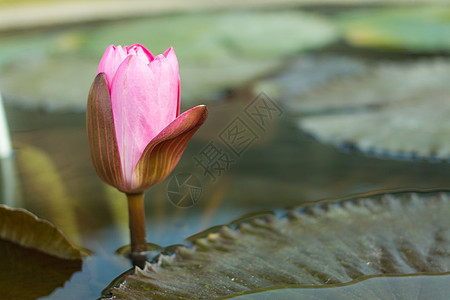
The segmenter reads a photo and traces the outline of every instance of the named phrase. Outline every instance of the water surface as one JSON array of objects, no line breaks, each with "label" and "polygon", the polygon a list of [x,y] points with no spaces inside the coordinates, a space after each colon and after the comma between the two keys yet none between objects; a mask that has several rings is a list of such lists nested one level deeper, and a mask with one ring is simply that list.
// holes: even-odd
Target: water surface
[{"label": "water surface", "polygon": [[[341,151],[321,144],[298,131],[287,111],[272,122],[263,135],[261,131],[253,144],[213,182],[196,163],[195,159],[211,141],[220,145],[218,136],[236,116],[240,116],[245,105],[252,100],[242,97],[229,104],[210,104],[210,116],[206,123],[189,145],[173,174],[186,173],[194,174],[201,182],[202,194],[196,205],[188,208],[175,207],[169,200],[167,187],[171,177],[146,192],[147,240],[162,246],[183,243],[185,238],[215,225],[227,223],[244,214],[261,210],[276,210],[297,205],[302,202],[385,189],[438,188],[448,187],[450,165],[445,163],[432,163],[424,161],[400,161],[379,159]],[[32,111],[26,111],[8,107],[7,112],[16,154],[14,161],[15,171],[14,201],[17,206],[24,207],[41,217],[54,223],[66,233],[71,240],[94,251],[94,255],[85,260],[82,271],[73,275],[72,279],[45,299],[59,299],[68,295],[87,298],[98,298],[102,290],[117,276],[131,267],[129,260],[114,254],[115,250],[129,242],[125,197],[99,180],[92,166],[88,151],[84,114],[50,114]]]}]

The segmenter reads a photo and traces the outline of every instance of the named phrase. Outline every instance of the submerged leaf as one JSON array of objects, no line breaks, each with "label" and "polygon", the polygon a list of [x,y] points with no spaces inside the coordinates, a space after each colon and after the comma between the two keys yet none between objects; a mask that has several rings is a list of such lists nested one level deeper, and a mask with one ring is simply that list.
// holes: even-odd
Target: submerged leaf
[{"label": "submerged leaf", "polygon": [[[22,144],[16,153],[16,159],[18,174],[20,178],[20,185],[22,196],[22,200],[27,208],[46,220],[51,220],[52,224],[62,231],[72,241],[76,243],[80,243],[81,238],[74,207],[73,195],[67,188],[67,182],[63,177],[54,159],[54,152],[50,154],[40,148],[32,146],[28,144]],[[60,147],[53,145],[52,151],[59,152]],[[45,138],[49,138],[48,131],[44,134]],[[34,138],[42,139],[33,133]],[[44,138],[43,143],[48,143]]]},{"label": "submerged leaf", "polygon": [[160,255],[158,262],[148,264],[144,270],[136,269],[135,273],[124,277],[121,284],[107,291],[115,299],[141,299],[145,298],[178,299],[207,299],[237,295],[259,289],[292,285],[299,286],[323,286],[345,283],[370,276],[394,274],[441,273],[450,271],[450,218],[450,193],[399,193],[378,195],[338,201],[328,201],[303,205],[290,211],[283,217],[269,215],[245,219],[237,225],[223,226],[219,231],[194,240],[192,248],[178,246],[172,256]]}]

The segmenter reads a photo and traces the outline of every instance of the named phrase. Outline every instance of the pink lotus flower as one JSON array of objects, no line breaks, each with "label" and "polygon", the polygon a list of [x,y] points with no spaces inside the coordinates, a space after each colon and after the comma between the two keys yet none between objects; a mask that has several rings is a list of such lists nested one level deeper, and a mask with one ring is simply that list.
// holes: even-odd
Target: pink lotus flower
[{"label": "pink lotus flower", "polygon": [[180,81],[177,58],[172,47],[162,54],[155,56],[142,45],[136,44],[129,47],[109,46],[102,57],[98,69],[98,74],[91,87],[88,98],[87,117],[87,127],[90,151],[94,166],[102,180],[128,194],[141,193],[148,188],[166,178],[177,164],[190,139],[207,118],[207,108],[201,104],[179,115],[180,99]]}]

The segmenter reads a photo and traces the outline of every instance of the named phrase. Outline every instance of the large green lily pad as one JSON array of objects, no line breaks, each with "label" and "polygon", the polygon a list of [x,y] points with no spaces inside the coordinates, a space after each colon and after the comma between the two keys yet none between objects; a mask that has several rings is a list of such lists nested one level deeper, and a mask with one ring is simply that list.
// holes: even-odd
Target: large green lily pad
[{"label": "large green lily pad", "polygon": [[405,6],[390,8],[360,10],[340,15],[338,21],[341,25],[343,30],[345,39],[354,46],[398,50],[406,50],[412,52],[446,52],[450,51],[450,7],[447,5],[433,5],[425,4],[427,5],[405,7]]},{"label": "large green lily pad", "polygon": [[0,84],[7,100],[16,105],[45,108],[51,110],[84,110],[88,89],[95,75],[98,62],[103,52],[109,44],[129,45],[135,43],[140,43],[148,47],[155,53],[160,53],[173,45],[179,59],[182,89],[182,100],[186,103],[199,103],[220,97],[221,93],[231,88],[236,88],[281,66],[283,57],[300,51],[325,46],[337,39],[337,31],[332,23],[319,16],[307,13],[286,11],[264,12],[255,12],[243,11],[184,14],[175,14],[106,24],[99,26],[65,30],[38,35],[30,34],[17,37],[0,37]]},{"label": "large green lily pad", "polygon": [[450,159],[450,142],[446,137],[450,135],[450,104],[448,96],[450,92],[450,61],[446,59],[426,59],[411,63],[390,63],[386,62],[374,67],[370,73],[364,76],[356,76],[336,81],[324,88],[291,100],[287,105],[300,116],[299,127],[321,141],[335,145],[360,149],[367,153],[391,157],[410,158],[421,158],[445,160]]},{"label": "large green lily pad", "polygon": [[68,241],[58,229],[48,222],[39,218],[25,210],[10,208],[0,204],[0,281],[1,297],[5,299],[35,299],[48,295],[55,289],[63,285],[65,281],[69,280],[73,273],[81,270],[82,259],[81,252]]},{"label": "large green lily pad", "polygon": [[137,268],[134,274],[125,276],[120,284],[107,291],[113,299],[150,299],[156,297],[160,299],[208,299],[234,296],[256,290],[293,285],[297,287],[328,286],[350,282],[373,276],[400,274],[443,274],[450,271],[450,204],[450,194],[446,192],[437,193],[401,193],[376,195],[344,200],[306,204],[278,216],[271,214],[250,217],[230,225],[219,227],[192,238],[193,247],[178,246],[173,255],[160,255],[157,263],[148,263],[144,270]]},{"label": "large green lily pad", "polygon": [[397,276],[384,276],[367,279],[359,282],[343,285],[338,285],[330,287],[289,288],[273,289],[246,294],[241,296],[233,297],[233,299],[245,300],[256,299],[254,300],[287,299],[297,299],[320,300],[326,299],[341,300],[358,300],[362,299],[369,300],[379,300],[394,299],[401,300],[422,299],[447,300],[450,293],[450,287],[448,283],[450,279],[450,274],[446,275],[425,275]]}]

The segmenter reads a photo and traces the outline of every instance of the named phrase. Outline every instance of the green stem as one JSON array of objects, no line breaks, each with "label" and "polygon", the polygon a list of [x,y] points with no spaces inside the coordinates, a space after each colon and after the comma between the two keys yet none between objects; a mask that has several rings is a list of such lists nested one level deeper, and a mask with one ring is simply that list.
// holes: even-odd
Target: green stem
[{"label": "green stem", "polygon": [[131,245],[131,254],[136,254],[144,252],[147,250],[146,241],[145,213],[144,210],[144,196],[142,192],[138,194],[127,194],[129,217],[129,222]]}]

